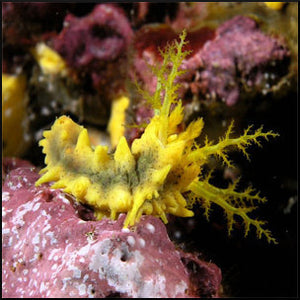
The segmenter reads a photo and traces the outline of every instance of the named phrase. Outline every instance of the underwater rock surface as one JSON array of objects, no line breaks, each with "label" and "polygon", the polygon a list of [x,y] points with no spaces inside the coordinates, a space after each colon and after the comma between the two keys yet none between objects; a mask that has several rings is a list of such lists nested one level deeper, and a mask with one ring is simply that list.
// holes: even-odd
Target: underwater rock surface
[{"label": "underwater rock surface", "polygon": [[[252,18],[241,16],[236,16],[219,27],[216,31],[216,36],[214,40],[207,42],[202,51],[198,53],[187,63],[186,68],[194,68],[198,61],[198,67],[192,89],[193,93],[200,94],[208,93],[210,98],[214,95],[221,99],[229,106],[233,105],[238,101],[241,90],[240,86],[246,86],[262,90],[267,83],[270,87],[279,80],[278,76],[275,71],[275,67],[281,69],[285,73],[289,72],[286,63],[289,56],[289,52],[283,41],[274,37],[264,34]],[[268,72],[274,75],[266,82],[264,74]]]},{"label": "underwater rock surface", "polygon": [[130,229],[121,229],[126,215],[121,215],[117,221],[106,219],[99,221],[93,221],[87,209],[73,204],[68,195],[59,190],[51,190],[47,184],[37,188],[33,185],[39,177],[36,167],[24,161],[13,159],[4,159],[3,169],[4,181],[2,188],[3,213],[2,242],[2,257],[3,261],[2,278],[2,291],[4,297],[170,297],[216,297],[220,288],[221,278],[221,271],[216,265],[200,260],[196,255],[177,249],[169,238],[165,227],[159,219],[151,216],[144,216],[136,226]]},{"label": "underwater rock surface", "polygon": [[[179,81],[182,85],[181,92],[182,97],[188,92],[202,100],[221,100],[231,107],[238,102],[240,94],[252,89],[256,89],[262,92],[266,85],[269,88],[276,84],[284,74],[288,74],[288,61],[290,53],[282,39],[267,35],[261,30],[256,22],[251,18],[243,16],[237,16],[221,24],[215,31],[206,27],[187,34],[188,46],[193,52],[183,62],[182,68],[188,71]],[[135,70],[141,80],[149,91],[155,91],[156,85],[156,80],[147,69],[147,64],[154,65],[160,61],[156,47],[152,47],[155,40],[156,46],[162,47],[172,38],[176,36],[175,31],[170,27],[146,26],[136,33],[135,41],[136,55],[134,61]],[[267,79],[265,73],[269,74]]]},{"label": "underwater rock surface", "polygon": [[70,67],[90,75],[94,88],[101,90],[109,83],[114,82],[114,85],[124,77],[120,76],[121,71],[120,65],[124,64],[125,54],[132,38],[133,34],[130,24],[122,9],[113,5],[107,4],[101,4],[95,6],[94,10],[89,15],[79,18],[76,17],[71,14],[67,15],[64,21],[64,27],[58,36],[53,39],[54,48],[67,62]]}]

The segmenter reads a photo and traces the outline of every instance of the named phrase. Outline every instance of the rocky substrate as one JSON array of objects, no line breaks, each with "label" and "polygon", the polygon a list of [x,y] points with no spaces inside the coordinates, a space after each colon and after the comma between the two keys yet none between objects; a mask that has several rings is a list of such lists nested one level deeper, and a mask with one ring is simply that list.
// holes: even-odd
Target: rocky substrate
[{"label": "rocky substrate", "polygon": [[60,190],[54,190],[45,185],[38,188],[33,184],[39,177],[38,170],[30,163],[16,159],[4,159],[2,173],[3,177],[2,194],[3,207],[2,245],[2,289],[3,297],[149,297],[218,297],[221,280],[221,271],[216,265],[200,260],[196,254],[186,253],[179,249],[170,241],[164,224],[157,218],[150,216],[143,216],[137,225],[129,229],[123,229],[124,213],[115,221],[107,219],[94,221],[90,210],[75,202],[71,197]]}]

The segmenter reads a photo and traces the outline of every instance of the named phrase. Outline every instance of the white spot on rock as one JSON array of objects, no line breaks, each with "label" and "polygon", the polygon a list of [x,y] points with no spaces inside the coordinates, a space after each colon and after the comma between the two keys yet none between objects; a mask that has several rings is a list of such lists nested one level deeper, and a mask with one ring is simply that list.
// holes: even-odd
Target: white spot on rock
[{"label": "white spot on rock", "polygon": [[81,278],[81,270],[76,268],[74,269],[73,270],[73,277],[75,278],[79,278],[77,279]]},{"label": "white spot on rock", "polygon": [[127,239],[127,243],[128,241],[129,245],[133,247],[135,244],[135,240],[133,236],[128,236]]},{"label": "white spot on rock", "polygon": [[8,192],[2,192],[2,201],[9,201],[10,199],[10,193]]},{"label": "white spot on rock", "polygon": [[150,233],[154,233],[155,232],[155,228],[152,224],[148,223],[147,222],[146,227],[149,231]]},{"label": "white spot on rock", "polygon": [[35,211],[37,211],[39,208],[41,204],[42,203],[36,203],[33,208],[32,210]]},{"label": "white spot on rock", "polygon": [[2,234],[9,234],[10,233],[10,229],[9,228],[5,228],[2,230]]},{"label": "white spot on rock", "polygon": [[[89,269],[97,273],[98,273],[99,279],[106,279],[109,285],[113,287],[121,293],[126,293],[132,297],[143,297],[143,295],[139,288],[137,289],[137,284],[143,283],[143,278],[139,270],[142,266],[144,262],[144,257],[139,250],[131,252],[132,256],[129,263],[124,264],[120,259],[122,255],[122,251],[118,248],[114,248],[114,244],[108,239],[106,239],[93,245],[94,253],[91,257],[91,261],[89,265]],[[155,297],[155,294],[151,296]]]},{"label": "white spot on rock", "polygon": [[141,238],[139,238],[139,243],[141,247],[144,247],[145,245],[145,240]]},{"label": "white spot on rock", "polygon": [[40,234],[38,231],[37,233],[32,240],[32,244],[38,244],[40,241]]},{"label": "white spot on rock", "polygon": [[86,285],[82,283],[83,284],[81,284],[78,286],[79,296],[81,296],[85,294],[86,292]]},{"label": "white spot on rock", "polygon": [[46,286],[45,286],[44,282],[41,282],[40,289],[40,293],[44,292],[46,290]]}]

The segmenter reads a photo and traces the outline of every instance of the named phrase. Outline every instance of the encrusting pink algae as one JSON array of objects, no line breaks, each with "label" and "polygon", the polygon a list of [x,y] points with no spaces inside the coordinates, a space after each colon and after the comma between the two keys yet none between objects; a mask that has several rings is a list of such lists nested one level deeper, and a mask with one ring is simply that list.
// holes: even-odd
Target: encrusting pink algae
[{"label": "encrusting pink algae", "polygon": [[279,136],[271,131],[263,132],[262,127],[252,132],[250,125],[240,137],[232,138],[233,122],[229,126],[225,135],[214,144],[206,139],[202,147],[194,140],[199,137],[204,125],[203,119],[199,118],[188,125],[185,130],[179,132],[179,125],[183,125],[184,109],[177,93],[179,85],[175,80],[185,72],[179,67],[190,51],[184,51],[186,33],[184,31],[177,40],[167,46],[164,51],[160,50],[163,60],[162,66],[152,69],[157,78],[156,90],[153,95],[139,88],[142,95],[152,106],[154,114],[141,137],[134,140],[130,148],[124,136],[121,137],[114,152],[110,153],[107,146],[91,147],[86,128],[75,123],[68,116],[62,116],[56,120],[50,131],[44,131],[44,139],[40,141],[45,157],[46,167],[41,170],[42,177],[36,181],[36,186],[46,182],[56,181],[51,188],[60,188],[76,197],[78,201],[93,208],[98,219],[106,217],[116,220],[120,213],[127,213],[123,227],[133,226],[143,214],[159,217],[164,223],[168,223],[167,214],[172,214],[181,217],[190,217],[194,215],[192,208],[196,201],[205,209],[205,215],[208,219],[212,203],[220,206],[227,215],[229,235],[238,217],[244,222],[246,237],[251,226],[255,227],[259,239],[264,235],[269,242],[277,243],[269,230],[263,228],[265,222],[248,216],[257,207],[254,203],[262,203],[267,200],[251,187],[239,192],[237,188],[238,181],[233,182],[226,188],[218,188],[210,183],[210,175],[203,175],[203,169],[211,156],[217,156],[228,166],[233,167],[227,153],[233,149],[240,150],[248,158],[247,148],[253,144],[261,145],[259,139]]}]

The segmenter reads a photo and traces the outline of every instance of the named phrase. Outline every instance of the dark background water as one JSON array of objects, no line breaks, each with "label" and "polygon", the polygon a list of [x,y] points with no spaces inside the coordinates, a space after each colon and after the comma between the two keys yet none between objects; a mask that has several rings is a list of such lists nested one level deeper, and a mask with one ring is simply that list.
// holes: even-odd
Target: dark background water
[{"label": "dark background water", "polygon": [[[211,213],[209,222],[204,218],[202,208],[197,208],[194,219],[176,219],[167,226],[172,239],[187,250],[201,252],[204,258],[213,262],[221,268],[223,277],[224,296],[239,297],[296,297],[298,293],[298,180],[298,117],[297,93],[291,93],[282,101],[274,101],[270,95],[271,107],[260,114],[259,108],[254,108],[248,112],[245,124],[264,124],[264,129],[271,129],[280,134],[280,136],[267,142],[262,142],[263,148],[253,147],[249,150],[251,162],[247,161],[241,154],[233,154],[233,160],[241,170],[242,180],[241,184],[251,184],[267,198],[268,202],[260,205],[260,208],[254,211],[255,217],[268,221],[266,228],[270,229],[278,244],[269,244],[264,237],[260,240],[256,238],[255,228],[251,229],[248,237],[244,238],[244,226],[235,227],[230,238],[228,237],[226,227],[226,218],[222,210],[215,207]],[[291,196],[295,203],[288,209]],[[214,181],[218,184],[218,173]],[[219,178],[223,177],[219,173]]]}]

